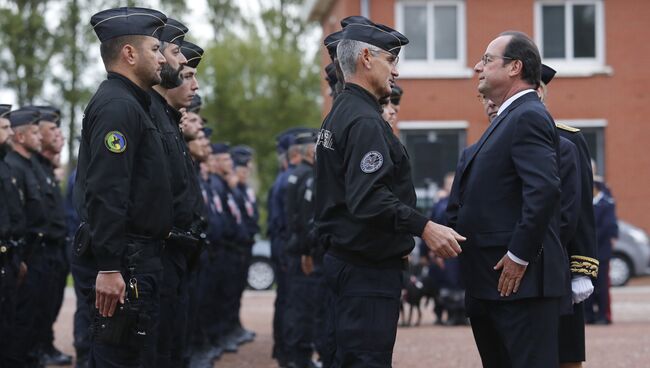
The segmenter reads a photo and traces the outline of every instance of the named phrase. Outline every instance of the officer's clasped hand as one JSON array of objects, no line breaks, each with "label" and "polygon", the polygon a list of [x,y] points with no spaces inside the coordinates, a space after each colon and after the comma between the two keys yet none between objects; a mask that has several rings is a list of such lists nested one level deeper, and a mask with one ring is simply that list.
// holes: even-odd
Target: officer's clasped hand
[{"label": "officer's clasped hand", "polygon": [[422,236],[423,240],[432,252],[436,255],[443,258],[450,258],[458,256],[462,251],[459,242],[465,241],[467,239],[460,235],[451,228],[437,224],[431,221],[426,224]]},{"label": "officer's clasped hand", "polygon": [[112,317],[117,306],[118,301],[122,304],[124,304],[125,292],[125,282],[120,272],[114,272],[110,273],[98,273],[96,280],[95,293],[95,307],[99,310],[99,314],[104,317]]}]

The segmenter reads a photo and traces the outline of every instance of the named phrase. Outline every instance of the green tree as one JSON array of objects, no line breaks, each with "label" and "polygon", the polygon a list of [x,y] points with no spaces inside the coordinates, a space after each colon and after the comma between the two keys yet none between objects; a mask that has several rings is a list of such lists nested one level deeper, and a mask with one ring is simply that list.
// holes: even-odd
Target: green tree
[{"label": "green tree", "polygon": [[49,1],[39,0],[15,0],[6,2],[6,6],[0,9],[0,42],[3,46],[3,51],[0,55],[0,81],[5,86],[15,91],[19,105],[32,104],[41,93],[49,70],[49,60],[56,54],[58,43],[55,35],[48,27],[55,28],[50,19],[46,20],[45,15],[48,9]]},{"label": "green tree", "polygon": [[321,124],[319,83],[320,75],[316,55],[307,55],[300,45],[304,38],[306,26],[298,17],[291,14],[299,2],[294,1],[290,5],[284,0],[262,11],[260,22],[243,25],[244,32],[222,32],[221,41],[214,42],[206,48],[204,59],[199,67],[199,76],[203,87],[198,91],[205,99],[205,106],[202,113],[215,130],[213,141],[227,141],[233,144],[247,144],[255,149],[261,200],[265,202],[268,189],[275,177],[278,167],[275,151],[275,137],[282,131],[295,126],[317,127]]},{"label": "green tree", "polygon": [[209,13],[208,15],[209,21],[212,26],[214,31],[213,34],[215,40],[223,40],[228,32],[224,31],[232,28],[234,26],[238,26],[246,23],[242,16],[241,12],[234,0],[206,0]]}]

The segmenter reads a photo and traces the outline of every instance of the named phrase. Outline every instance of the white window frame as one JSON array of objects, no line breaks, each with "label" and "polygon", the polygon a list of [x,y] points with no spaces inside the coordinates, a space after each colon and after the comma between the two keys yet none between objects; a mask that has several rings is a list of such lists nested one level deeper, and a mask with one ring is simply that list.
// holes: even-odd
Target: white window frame
[{"label": "white window frame", "polygon": [[[604,5],[602,0],[537,0],[534,4],[534,25],[535,41],[540,49],[540,52],[543,56],[543,32],[542,7],[549,5],[560,5],[565,7],[565,38],[566,40],[565,51],[566,58],[546,58],[542,61],[556,70],[558,77],[588,77],[596,75],[613,75],[613,69],[605,64],[605,24]],[[596,25],[595,34],[595,49],[596,53],[595,58],[573,58],[573,50],[574,41],[573,31],[573,7],[576,5],[595,5],[595,18]]]},{"label": "white window frame", "polygon": [[596,152],[590,152],[590,153],[596,161],[598,171],[600,176],[604,175],[606,171],[605,159],[606,155],[606,146],[605,135],[608,122],[606,119],[556,119],[555,122],[564,124],[573,127],[581,129],[588,128],[592,128],[601,129],[600,143],[602,146],[600,151]]},{"label": "white window frame", "polygon": [[[395,24],[398,31],[403,32],[405,27],[403,18],[405,5],[422,5],[427,7],[427,61],[421,61],[408,60],[407,57],[402,57],[398,66],[401,78],[417,79],[440,78],[471,78],[473,75],[473,70],[467,67],[466,9],[465,0],[399,0],[395,2]],[[430,59],[434,51],[433,26],[433,11],[434,6],[457,6],[457,53],[458,58],[455,60],[440,60]],[[408,45],[404,47],[408,49]]]},{"label": "white window frame", "polygon": [[[421,130],[429,131],[440,130],[465,130],[465,141],[467,138],[467,130],[469,127],[469,122],[462,120],[420,120],[406,121],[400,120],[398,123],[399,132]],[[415,187],[416,197],[420,199],[427,198],[434,198],[438,187],[434,185],[429,187]],[[461,150],[465,148],[462,146]]]}]

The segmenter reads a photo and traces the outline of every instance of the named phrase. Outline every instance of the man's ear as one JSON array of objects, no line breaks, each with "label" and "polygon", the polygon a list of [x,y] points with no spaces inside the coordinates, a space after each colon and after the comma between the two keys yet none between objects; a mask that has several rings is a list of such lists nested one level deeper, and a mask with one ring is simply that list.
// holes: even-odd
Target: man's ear
[{"label": "man's ear", "polygon": [[125,44],[122,49],[121,51],[121,55],[122,59],[128,63],[130,65],[135,65],[137,58],[138,54],[137,50],[133,45],[129,44]]},{"label": "man's ear", "polygon": [[368,48],[366,48],[362,50],[360,58],[362,64],[366,69],[370,70],[372,67],[372,58],[373,56],[371,52]]},{"label": "man's ear", "polygon": [[510,67],[509,76],[523,75],[523,62],[520,60],[512,60],[509,64]]}]

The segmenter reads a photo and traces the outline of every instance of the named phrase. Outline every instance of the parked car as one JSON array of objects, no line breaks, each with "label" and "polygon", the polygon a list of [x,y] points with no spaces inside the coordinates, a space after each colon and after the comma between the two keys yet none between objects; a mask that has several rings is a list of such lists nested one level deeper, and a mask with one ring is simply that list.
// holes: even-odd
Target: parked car
[{"label": "parked car", "polygon": [[618,220],[619,232],[619,239],[615,242],[609,270],[610,282],[612,286],[624,286],[633,276],[640,276],[650,274],[650,239],[645,231],[626,222]]},{"label": "parked car", "polygon": [[275,273],[274,268],[271,262],[271,251],[270,242],[267,240],[258,239],[252,249],[252,259],[249,266],[247,282],[250,289],[257,290],[267,290],[271,288],[275,281]]}]

